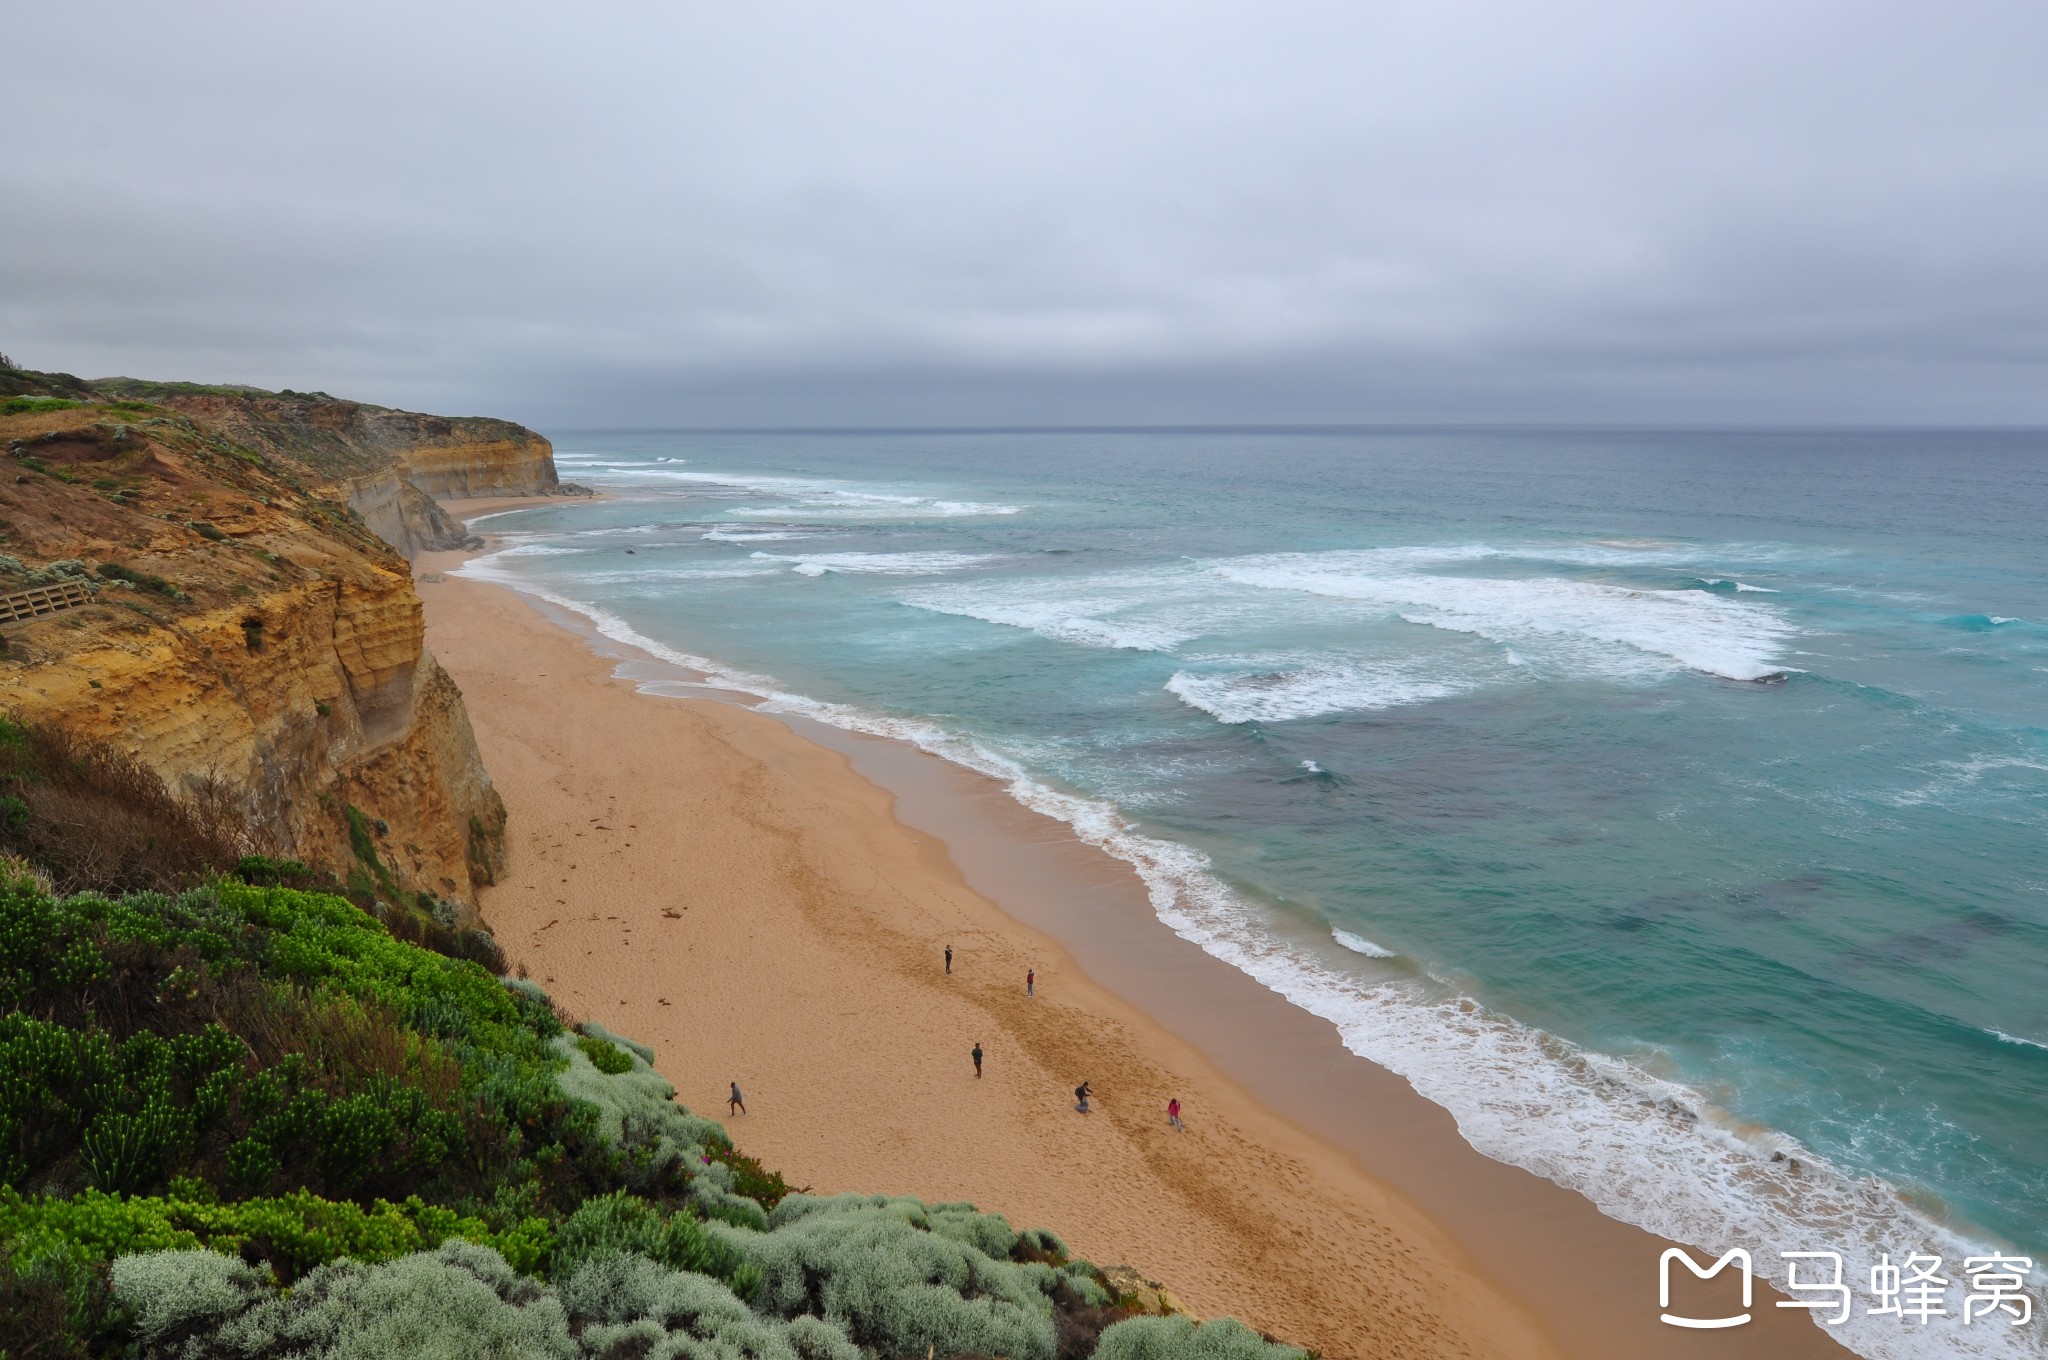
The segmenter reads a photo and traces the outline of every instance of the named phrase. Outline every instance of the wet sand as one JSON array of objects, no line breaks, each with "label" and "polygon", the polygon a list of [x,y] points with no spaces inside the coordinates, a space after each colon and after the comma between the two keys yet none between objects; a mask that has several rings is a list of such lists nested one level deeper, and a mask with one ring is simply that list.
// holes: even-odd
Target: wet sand
[{"label": "wet sand", "polygon": [[[1726,1333],[1683,1332],[1657,1322],[1657,1238],[1604,1218],[1579,1196],[1471,1151],[1445,1114],[1392,1075],[1343,1051],[1332,1028],[1174,936],[1154,918],[1135,875],[979,777],[907,747],[715,701],[637,693],[629,680],[673,675],[494,585],[450,578],[425,584],[430,647],[462,686],[485,758],[511,812],[509,875],[483,902],[503,946],[570,1009],[652,1044],[686,1104],[722,1116],[728,1079],[743,1085],[750,1111],[727,1122],[741,1147],[819,1191],[855,1189],[961,1199],[1061,1233],[1079,1254],[1166,1282],[1198,1315],[1230,1314],[1329,1356],[1793,1357],[1848,1354],[1760,1287],[1752,1325]],[[1166,1128],[1163,1105],[1174,1094],[1188,1107],[1186,1134]],[[1095,1113],[1076,1114],[1070,1089],[1085,1077],[1096,1090]],[[1686,1293],[1703,1311],[1726,1291],[1725,1280]],[[967,1053],[978,1041],[989,1056],[978,1080]],[[447,555],[421,561],[422,574],[454,565]],[[1024,996],[1025,969],[1036,968],[1038,996]]]}]

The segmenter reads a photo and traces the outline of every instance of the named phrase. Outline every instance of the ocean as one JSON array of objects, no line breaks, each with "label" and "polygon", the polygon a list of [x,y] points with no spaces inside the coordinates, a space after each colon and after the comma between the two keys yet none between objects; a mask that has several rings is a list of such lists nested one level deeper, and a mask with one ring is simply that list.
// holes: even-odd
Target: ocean
[{"label": "ocean", "polygon": [[[500,549],[464,569],[574,607],[610,634],[790,711],[908,740],[988,774],[1139,870],[1165,923],[1338,1027],[1348,1045],[1450,1110],[1475,1148],[1583,1192],[1607,1214],[1716,1251],[1745,1246],[1780,1281],[1780,1250],[1839,1250],[1859,1291],[1880,1253],[1943,1255],[1961,1313],[1964,1256],[1999,1249],[2048,1261],[2048,435],[2040,432],[1364,429],[562,434],[560,472],[612,496],[494,516]],[[1864,1355],[2039,1355],[2048,1326],[1870,1317],[1862,1295],[1839,1337]]]}]

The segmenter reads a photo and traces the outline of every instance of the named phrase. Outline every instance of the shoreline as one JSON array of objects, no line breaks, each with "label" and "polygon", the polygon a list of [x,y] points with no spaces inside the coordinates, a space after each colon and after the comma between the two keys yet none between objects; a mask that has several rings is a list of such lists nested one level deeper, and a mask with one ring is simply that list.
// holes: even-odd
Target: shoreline
[{"label": "shoreline", "polygon": [[[1324,1260],[1294,1259],[1295,1280],[1265,1255],[1256,1289],[1232,1288],[1210,1263],[1090,1247],[1091,1240],[1145,1246],[1076,1210],[1034,1211],[1028,1185],[962,1187],[881,1153],[836,1162],[816,1145],[745,1129],[742,1144],[799,1180],[812,1175],[821,1188],[962,1194],[982,1205],[1071,1235],[1079,1252],[1107,1263],[1124,1257],[1181,1292],[1197,1313],[1229,1312],[1330,1355],[1728,1356],[1730,1341],[1657,1323],[1656,1268],[1665,1240],[1603,1216],[1584,1198],[1470,1149],[1445,1113],[1392,1074],[1343,1050],[1333,1029],[1165,928],[1129,867],[1076,840],[1065,826],[1019,806],[994,782],[901,743],[716,701],[707,689],[680,689],[676,705],[632,690],[676,671],[599,637],[573,617],[500,586],[457,578],[428,591],[429,642],[463,687],[494,775],[501,774],[496,696],[507,646],[531,656],[540,629],[583,652],[580,671],[554,646],[545,676],[529,669],[525,685],[576,673],[575,692],[552,705],[565,712],[599,688],[632,706],[650,742],[657,710],[697,714],[725,745],[786,774],[801,766],[812,813],[830,822],[878,813],[881,826],[922,845],[922,870],[993,954],[1040,958],[1041,990],[1084,1012],[1069,1024],[1110,1023],[1153,1071],[1174,1071],[1194,1129],[1210,1109],[1224,1116],[1240,1146],[1286,1157],[1290,1203],[1265,1206],[1284,1238],[1362,1239]],[[1849,1354],[1804,1317],[1770,1308],[1778,1296],[1761,1287],[1755,1325],[1742,1329],[1741,1354],[1772,1357]],[[514,958],[562,958],[560,923],[527,940],[527,913],[503,905],[534,867],[517,855],[507,883],[486,896],[485,910]],[[688,1060],[666,1060],[687,1102],[710,1109],[723,1100]],[[511,780],[500,778],[519,840],[542,852],[541,829],[519,830],[523,813]],[[1226,1239],[1246,1226],[1211,1205],[1194,1223]],[[444,645],[477,610],[492,616],[491,637]],[[1362,1260],[1382,1283],[1349,1302],[1338,1297]],[[564,997],[608,1023],[610,992],[583,990]],[[1140,1164],[1158,1160],[1141,1125],[1124,1131]],[[1067,1174],[1055,1156],[1020,1174],[1057,1180]],[[1415,1284],[1416,1278],[1455,1280],[1447,1295]],[[1161,1186],[1155,1200],[1187,1199],[1186,1187]],[[1414,1288],[1388,1295],[1387,1275],[1403,1275]],[[1027,1050],[1053,1042],[1016,1032]],[[989,1018],[999,1028],[1017,1019],[1000,1009]],[[566,822],[555,827],[555,845],[567,848]],[[1316,1305],[1293,1300],[1304,1283]],[[831,1164],[835,1181],[811,1172]]]}]

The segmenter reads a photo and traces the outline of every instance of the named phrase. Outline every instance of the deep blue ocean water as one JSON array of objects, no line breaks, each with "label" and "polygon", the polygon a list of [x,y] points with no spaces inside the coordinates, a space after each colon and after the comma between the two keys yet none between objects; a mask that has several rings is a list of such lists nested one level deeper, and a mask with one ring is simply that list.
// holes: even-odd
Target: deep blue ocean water
[{"label": "deep blue ocean water", "polygon": [[[505,550],[469,569],[580,606],[612,632],[813,716],[901,736],[991,773],[1141,870],[1167,923],[1338,1025],[1354,1050],[1393,1067],[1453,1112],[1475,1147],[1578,1188],[1610,1214],[1722,1250],[1839,1249],[1859,1271],[1876,1254],[2003,1244],[2048,1258],[2048,434],[2033,432],[1361,431],[566,434],[556,441],[561,473],[616,497],[494,517]],[[1844,1338],[1868,1354],[2005,1354],[1990,1327],[1917,1333],[1859,1318]]]}]

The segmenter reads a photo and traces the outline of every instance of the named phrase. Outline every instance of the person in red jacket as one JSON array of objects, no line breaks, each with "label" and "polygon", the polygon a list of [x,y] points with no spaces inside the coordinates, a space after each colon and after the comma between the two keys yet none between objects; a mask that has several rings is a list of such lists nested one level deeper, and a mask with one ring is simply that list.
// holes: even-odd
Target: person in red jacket
[{"label": "person in red jacket", "polygon": [[1181,1119],[1181,1105],[1176,1096],[1169,1100],[1167,1108],[1168,1123],[1177,1132],[1183,1131]]}]

